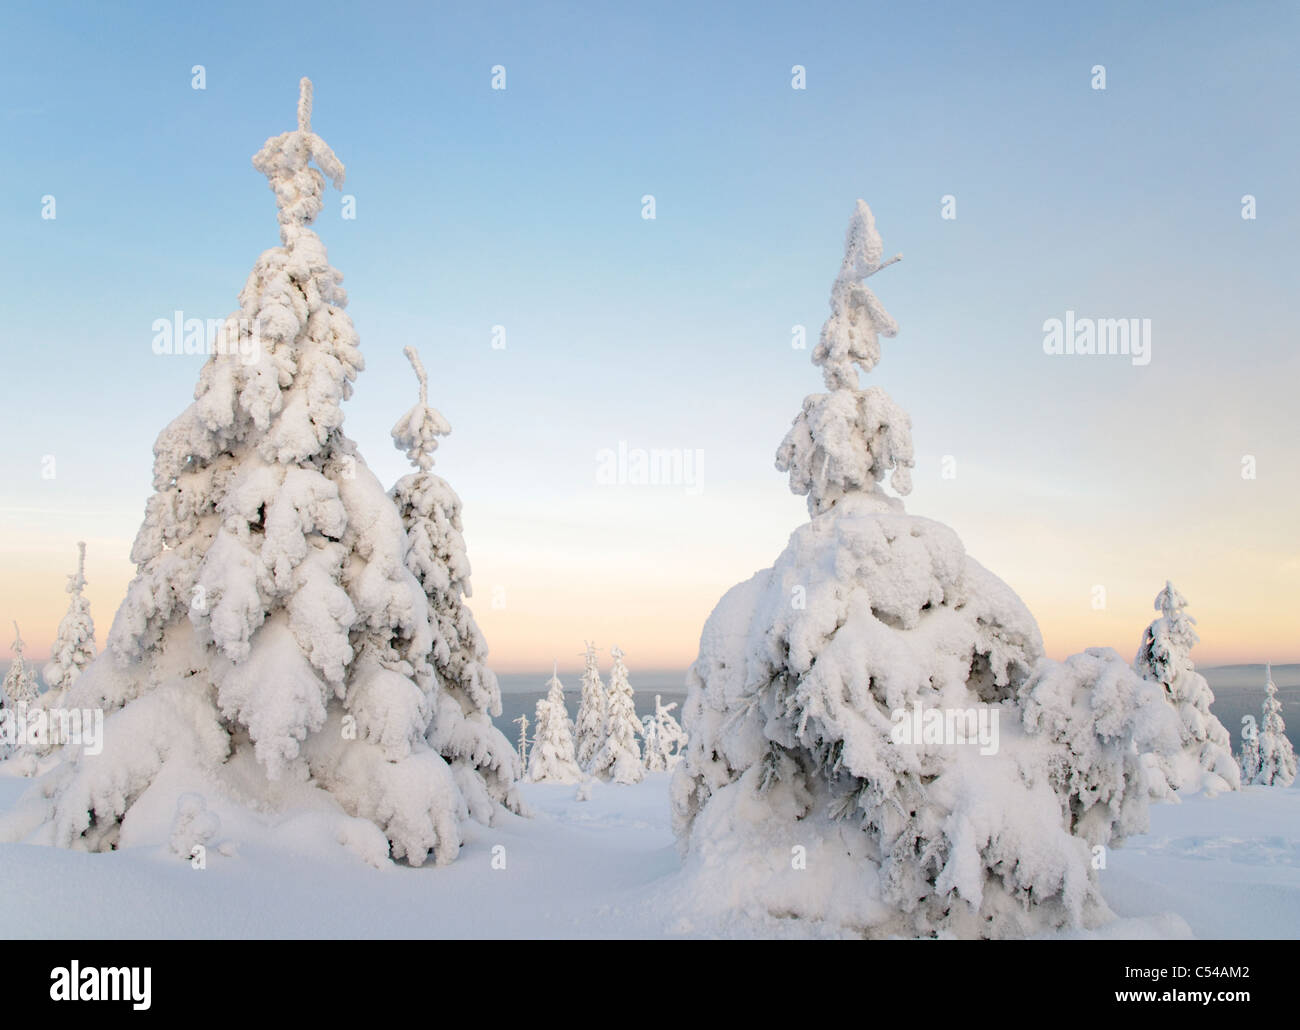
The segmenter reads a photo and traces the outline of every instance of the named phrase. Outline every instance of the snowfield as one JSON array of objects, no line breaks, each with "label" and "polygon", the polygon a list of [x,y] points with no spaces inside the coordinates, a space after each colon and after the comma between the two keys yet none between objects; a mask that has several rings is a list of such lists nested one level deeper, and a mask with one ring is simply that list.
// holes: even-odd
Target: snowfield
[{"label": "snowfield", "polygon": [[[574,785],[521,784],[531,818],[504,814],[494,828],[470,825],[460,857],[448,867],[373,866],[341,842],[321,813],[308,811],[223,828],[200,871],[161,844],[96,854],[33,845],[0,844],[0,934],[8,938],[366,938],[807,937],[828,935],[819,926],[752,913],[708,915],[684,889],[671,829],[667,773],[652,773],[636,785],[596,784],[590,801],[576,802]],[[1248,787],[1238,793],[1151,806],[1151,831],[1110,852],[1100,885],[1118,919],[1087,933],[1058,935],[1110,938],[1292,938],[1300,936],[1300,789]],[[8,810],[28,784],[8,763],[0,769],[0,810]],[[496,848],[504,847],[505,869],[493,868]]]}]

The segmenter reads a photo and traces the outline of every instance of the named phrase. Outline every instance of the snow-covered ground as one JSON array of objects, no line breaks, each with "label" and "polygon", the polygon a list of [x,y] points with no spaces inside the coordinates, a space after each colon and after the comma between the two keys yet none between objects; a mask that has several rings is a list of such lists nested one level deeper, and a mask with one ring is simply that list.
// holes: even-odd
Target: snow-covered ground
[{"label": "snow-covered ground", "polygon": [[[496,828],[472,827],[460,857],[450,866],[372,868],[305,816],[241,827],[226,839],[237,845],[232,856],[210,848],[206,869],[196,870],[163,847],[133,848],[102,855],[0,843],[0,934],[7,937],[615,937],[813,935],[815,928],[739,915],[722,922],[700,915],[680,887],[668,811],[668,774],[656,773],[634,786],[597,785],[590,801],[578,802],[574,786],[523,785],[532,818],[505,816]],[[1089,937],[1300,937],[1300,790],[1253,787],[1233,795],[1152,806],[1152,831],[1111,852],[1102,880],[1105,897],[1120,918]],[[0,770],[0,810],[8,809],[28,783],[8,769]]]}]

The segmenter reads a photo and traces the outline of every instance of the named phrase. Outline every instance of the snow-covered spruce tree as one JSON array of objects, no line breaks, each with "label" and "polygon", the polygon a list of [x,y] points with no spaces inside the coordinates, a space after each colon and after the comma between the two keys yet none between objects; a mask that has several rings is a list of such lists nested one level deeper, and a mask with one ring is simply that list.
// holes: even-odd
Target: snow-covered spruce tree
[{"label": "snow-covered spruce tree", "polygon": [[647,771],[664,771],[673,769],[681,758],[681,750],[687,739],[680,725],[670,712],[677,707],[676,701],[666,705],[662,704],[661,695],[655,695],[655,712],[642,718],[642,734],[644,741],[644,763]]},{"label": "snow-covered spruce tree", "polygon": [[[26,661],[24,654],[25,645],[16,621],[14,621],[15,639],[12,645],[14,655],[0,689],[0,710],[7,709],[6,718],[10,723],[4,736],[0,738],[0,760],[15,754],[28,756],[24,761],[31,761],[32,754],[25,733],[28,713],[36,703],[39,690],[32,668]],[[24,770],[24,775],[30,775],[34,768]]]},{"label": "snow-covered spruce tree", "polygon": [[644,777],[644,769],[637,739],[641,726],[635,711],[634,693],[629,681],[628,671],[623,661],[624,652],[616,646],[611,649],[613,663],[606,698],[605,738],[588,771],[599,778],[625,784],[640,782]]},{"label": "snow-covered spruce tree", "polygon": [[502,713],[498,680],[486,663],[488,647],[466,601],[471,595],[470,566],[462,533],[461,500],[445,480],[431,472],[439,437],[451,433],[444,416],[428,405],[426,372],[414,347],[404,348],[419,381],[419,401],[393,426],[392,439],[418,470],[401,478],[391,492],[410,542],[405,561],[426,594],[433,621],[434,640],[430,659],[439,686],[428,740],[450,765],[474,818],[489,824],[499,805],[516,812],[523,810],[516,786],[521,774],[520,756],[491,720]]},{"label": "snow-covered spruce tree", "polygon": [[606,715],[606,692],[598,669],[596,648],[589,641],[583,653],[585,665],[581,683],[581,692],[576,724],[576,758],[580,768],[588,772],[592,762],[604,743]]},{"label": "snow-covered spruce tree", "polygon": [[25,643],[22,639],[18,624],[14,621],[15,639],[12,645],[14,655],[1,687],[5,704],[12,710],[22,705],[30,706],[36,701],[39,691],[32,667],[27,662],[24,655]]},{"label": "snow-covered spruce tree", "polygon": [[[797,917],[864,934],[1003,936],[1095,922],[1108,914],[1097,890],[1091,847],[1142,821],[1147,789],[1128,728],[1144,723],[1126,709],[1141,702],[1142,683],[1114,658],[1091,657],[1031,678],[1043,655],[1037,623],[1011,589],[969,557],[950,528],[907,513],[885,485],[907,494],[912,455],[909,418],[881,389],[859,389],[858,369],[869,371],[880,358],[879,336],[895,336],[897,326],[863,281],[887,265],[871,211],[859,200],[847,232],[845,257],[831,294],[831,312],[813,356],[829,392],[809,396],[777,453],[777,466],[807,501],[812,521],[796,529],[775,565],[727,592],[708,620],[690,673],[683,721],[690,738],[671,782],[675,827],[684,855],[683,890],[691,904],[763,917]],[[910,713],[999,720],[991,749],[930,733],[900,735]]]},{"label": "snow-covered spruce tree", "polygon": [[281,244],[261,254],[199,379],[193,403],[161,433],[155,445],[154,490],[131,554],[138,569],[111,627],[106,648],[68,690],[65,705],[106,709],[103,753],[69,757],[37,782],[48,811],[31,840],[99,851],[142,839],[177,810],[177,796],[188,789],[271,812],[311,788],[325,792],[340,809],[337,818],[368,855],[447,863],[457,856],[467,804],[450,766],[425,737],[446,732],[434,722],[446,705],[430,657],[436,641],[427,597],[406,563],[408,540],[399,511],[344,433],[342,407],[363,364],[340,279],[310,224],[322,209],[325,176],[340,187],[345,168],[311,127],[311,84],[302,79],[297,128],[268,140],[253,159],[276,197]]},{"label": "snow-covered spruce tree", "polygon": [[83,593],[86,582],[84,571],[86,546],[84,542],[79,542],[78,568],[75,574],[69,575],[66,590],[71,596],[69,607],[59,625],[50,660],[41,671],[47,688],[46,705],[55,706],[60,696],[95,658],[94,625],[88,601]]},{"label": "snow-covered spruce tree", "polygon": [[1257,764],[1250,782],[1261,785],[1289,786],[1295,781],[1297,773],[1297,759],[1292,745],[1287,735],[1277,688],[1272,679],[1270,665],[1267,672],[1266,697],[1262,707],[1262,719],[1256,742],[1258,757]]},{"label": "snow-covered spruce tree", "polygon": [[577,783],[583,777],[576,759],[573,722],[569,717],[562,684],[558,677],[558,666],[547,684],[548,694],[536,702],[533,748],[529,759],[527,778],[533,782]]},{"label": "snow-covered spruce tree", "polygon": [[[1168,581],[1155,598],[1154,608],[1161,613],[1147,628],[1132,667],[1139,675],[1162,686],[1167,702],[1178,712],[1182,725],[1182,746],[1180,755],[1158,757],[1157,763],[1171,791],[1194,793],[1204,790],[1210,796],[1240,787],[1240,769],[1232,753],[1230,735],[1210,709],[1214,696],[1205,678],[1195,671],[1190,652],[1199,639],[1194,627],[1196,620],[1186,612],[1187,600]],[[1158,777],[1152,777],[1152,788],[1154,796],[1166,796]]]}]

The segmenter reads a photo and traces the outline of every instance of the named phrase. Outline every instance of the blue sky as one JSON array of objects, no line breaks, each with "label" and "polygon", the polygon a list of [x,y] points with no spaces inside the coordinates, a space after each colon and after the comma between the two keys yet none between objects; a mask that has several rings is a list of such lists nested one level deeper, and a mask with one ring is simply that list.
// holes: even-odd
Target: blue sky
[{"label": "blue sky", "polygon": [[[902,328],[873,377],[912,415],[919,462],[909,509],[953,524],[971,552],[1024,595],[1056,655],[1100,643],[1131,653],[1163,578],[1173,576],[1199,615],[1207,660],[1300,659],[1300,628],[1290,602],[1299,574],[1295,319],[1298,11],[1294,4],[813,5],[325,5],[7,5],[0,17],[0,182],[0,293],[4,346],[0,617],[29,619],[36,646],[52,637],[77,539],[91,540],[92,603],[104,631],[131,570],[125,556],[148,494],[152,438],[190,399],[200,359],[152,353],[155,318],[225,316],[260,251],[277,243],[273,199],[249,159],[267,137],[292,127],[299,76],[315,81],[315,127],[345,163],[358,217],[346,221],[334,192],[316,226],[344,277],[368,366],[348,407],[348,429],[385,482],[403,471],[387,431],[415,394],[401,348],[416,343],[430,371],[432,399],[454,426],[438,465],[464,499],[479,616],[502,667],[530,669],[594,636],[653,666],[689,662],[704,617],[725,588],[773,560],[804,511],[772,466],[774,449],[818,374],[789,343],[796,322],[816,338],[854,199],[871,203],[888,252],[906,256],[872,283]],[[1097,317],[1151,317],[1153,362],[1043,355],[1041,323],[1069,309]],[[703,449],[705,491],[596,486],[594,452],[622,441],[642,447]],[[1259,479],[1241,480],[1243,454],[1257,456]],[[807,90],[790,89],[792,65],[806,66]],[[944,194],[957,197],[957,219],[939,218]],[[1093,585],[1108,587],[1106,610],[1089,606]],[[56,196],[57,219],[40,219],[42,196]],[[1245,193],[1257,196],[1258,218],[1240,218]],[[1093,65],[1106,66],[1107,90],[1090,88]],[[642,195],[656,196],[657,219],[641,219]],[[957,479],[940,478],[941,456],[955,456]],[[491,326],[506,326],[506,349],[491,349]],[[496,64],[506,66],[507,90],[489,88]],[[191,89],[193,65],[206,67],[206,90]],[[58,475],[43,480],[40,460],[53,453]]]}]

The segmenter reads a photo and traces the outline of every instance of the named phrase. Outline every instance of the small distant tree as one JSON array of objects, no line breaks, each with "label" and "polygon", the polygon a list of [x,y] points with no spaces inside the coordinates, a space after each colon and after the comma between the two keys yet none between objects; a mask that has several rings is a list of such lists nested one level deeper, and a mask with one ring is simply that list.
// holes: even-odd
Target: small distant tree
[{"label": "small distant tree", "polygon": [[517,750],[521,764],[526,767],[528,755],[528,741],[527,732],[529,724],[526,714],[521,714],[514,722],[520,726],[519,741]]},{"label": "small distant tree", "polygon": [[604,742],[606,717],[606,693],[597,665],[597,651],[594,645],[588,641],[584,652],[585,666],[581,682],[581,694],[576,725],[576,759],[581,769],[587,772]]},{"label": "small distant tree", "polygon": [[548,683],[548,694],[536,703],[533,747],[527,767],[529,780],[534,782],[545,781],[567,783],[578,782],[583,776],[576,760],[573,725],[568,716],[563,687],[558,677],[557,667],[553,667],[553,674]]},{"label": "small distant tree", "polygon": [[674,702],[664,706],[661,702],[661,695],[655,695],[655,712],[642,718],[642,734],[644,741],[644,763],[647,771],[664,771],[673,769],[681,757],[681,750],[687,742],[687,736],[680,725],[671,713],[678,705]]},{"label": "small distant tree", "polygon": [[11,734],[0,738],[0,759],[7,758],[12,754],[30,755],[24,735],[18,731],[24,726],[27,713],[36,701],[38,694],[38,687],[32,672],[24,657],[24,645],[18,626],[15,621],[15,639],[12,647],[15,655],[0,689],[0,709],[8,708],[12,727]]},{"label": "small distant tree", "polygon": [[1266,694],[1262,712],[1263,716],[1257,739],[1258,763],[1250,782],[1261,785],[1289,786],[1295,781],[1297,772],[1297,759],[1292,745],[1287,735],[1277,688],[1272,679],[1270,666],[1267,673]]},{"label": "small distant tree", "polygon": [[71,596],[69,607],[59,625],[50,660],[41,671],[47,688],[46,705],[53,705],[67,688],[71,686],[96,655],[94,636],[95,630],[88,601],[83,593],[86,582],[84,571],[86,546],[84,542],[78,542],[79,558],[76,573],[69,575],[66,590]]},{"label": "small distant tree", "polygon": [[627,668],[623,662],[624,652],[616,646],[610,650],[614,661],[606,697],[605,741],[592,762],[590,772],[598,777],[620,783],[636,783],[644,779],[644,769],[637,739],[641,728],[635,712],[634,694],[629,681]]},{"label": "small distant tree", "polygon": [[1240,767],[1232,754],[1230,735],[1210,710],[1214,696],[1205,678],[1196,672],[1189,652],[1200,639],[1194,628],[1196,620],[1186,612],[1187,600],[1168,581],[1155,599],[1154,608],[1161,613],[1147,628],[1133,666],[1138,675],[1162,685],[1168,703],[1174,707],[1181,718],[1183,748],[1181,756],[1161,757],[1159,764],[1170,786],[1175,790],[1219,792],[1240,787]]},{"label": "small distant tree", "polygon": [[23,705],[31,705],[37,698],[39,689],[31,668],[27,663],[24,656],[25,645],[15,620],[15,639],[12,646],[15,655],[3,682],[3,692],[6,705],[12,709],[17,709]]}]

